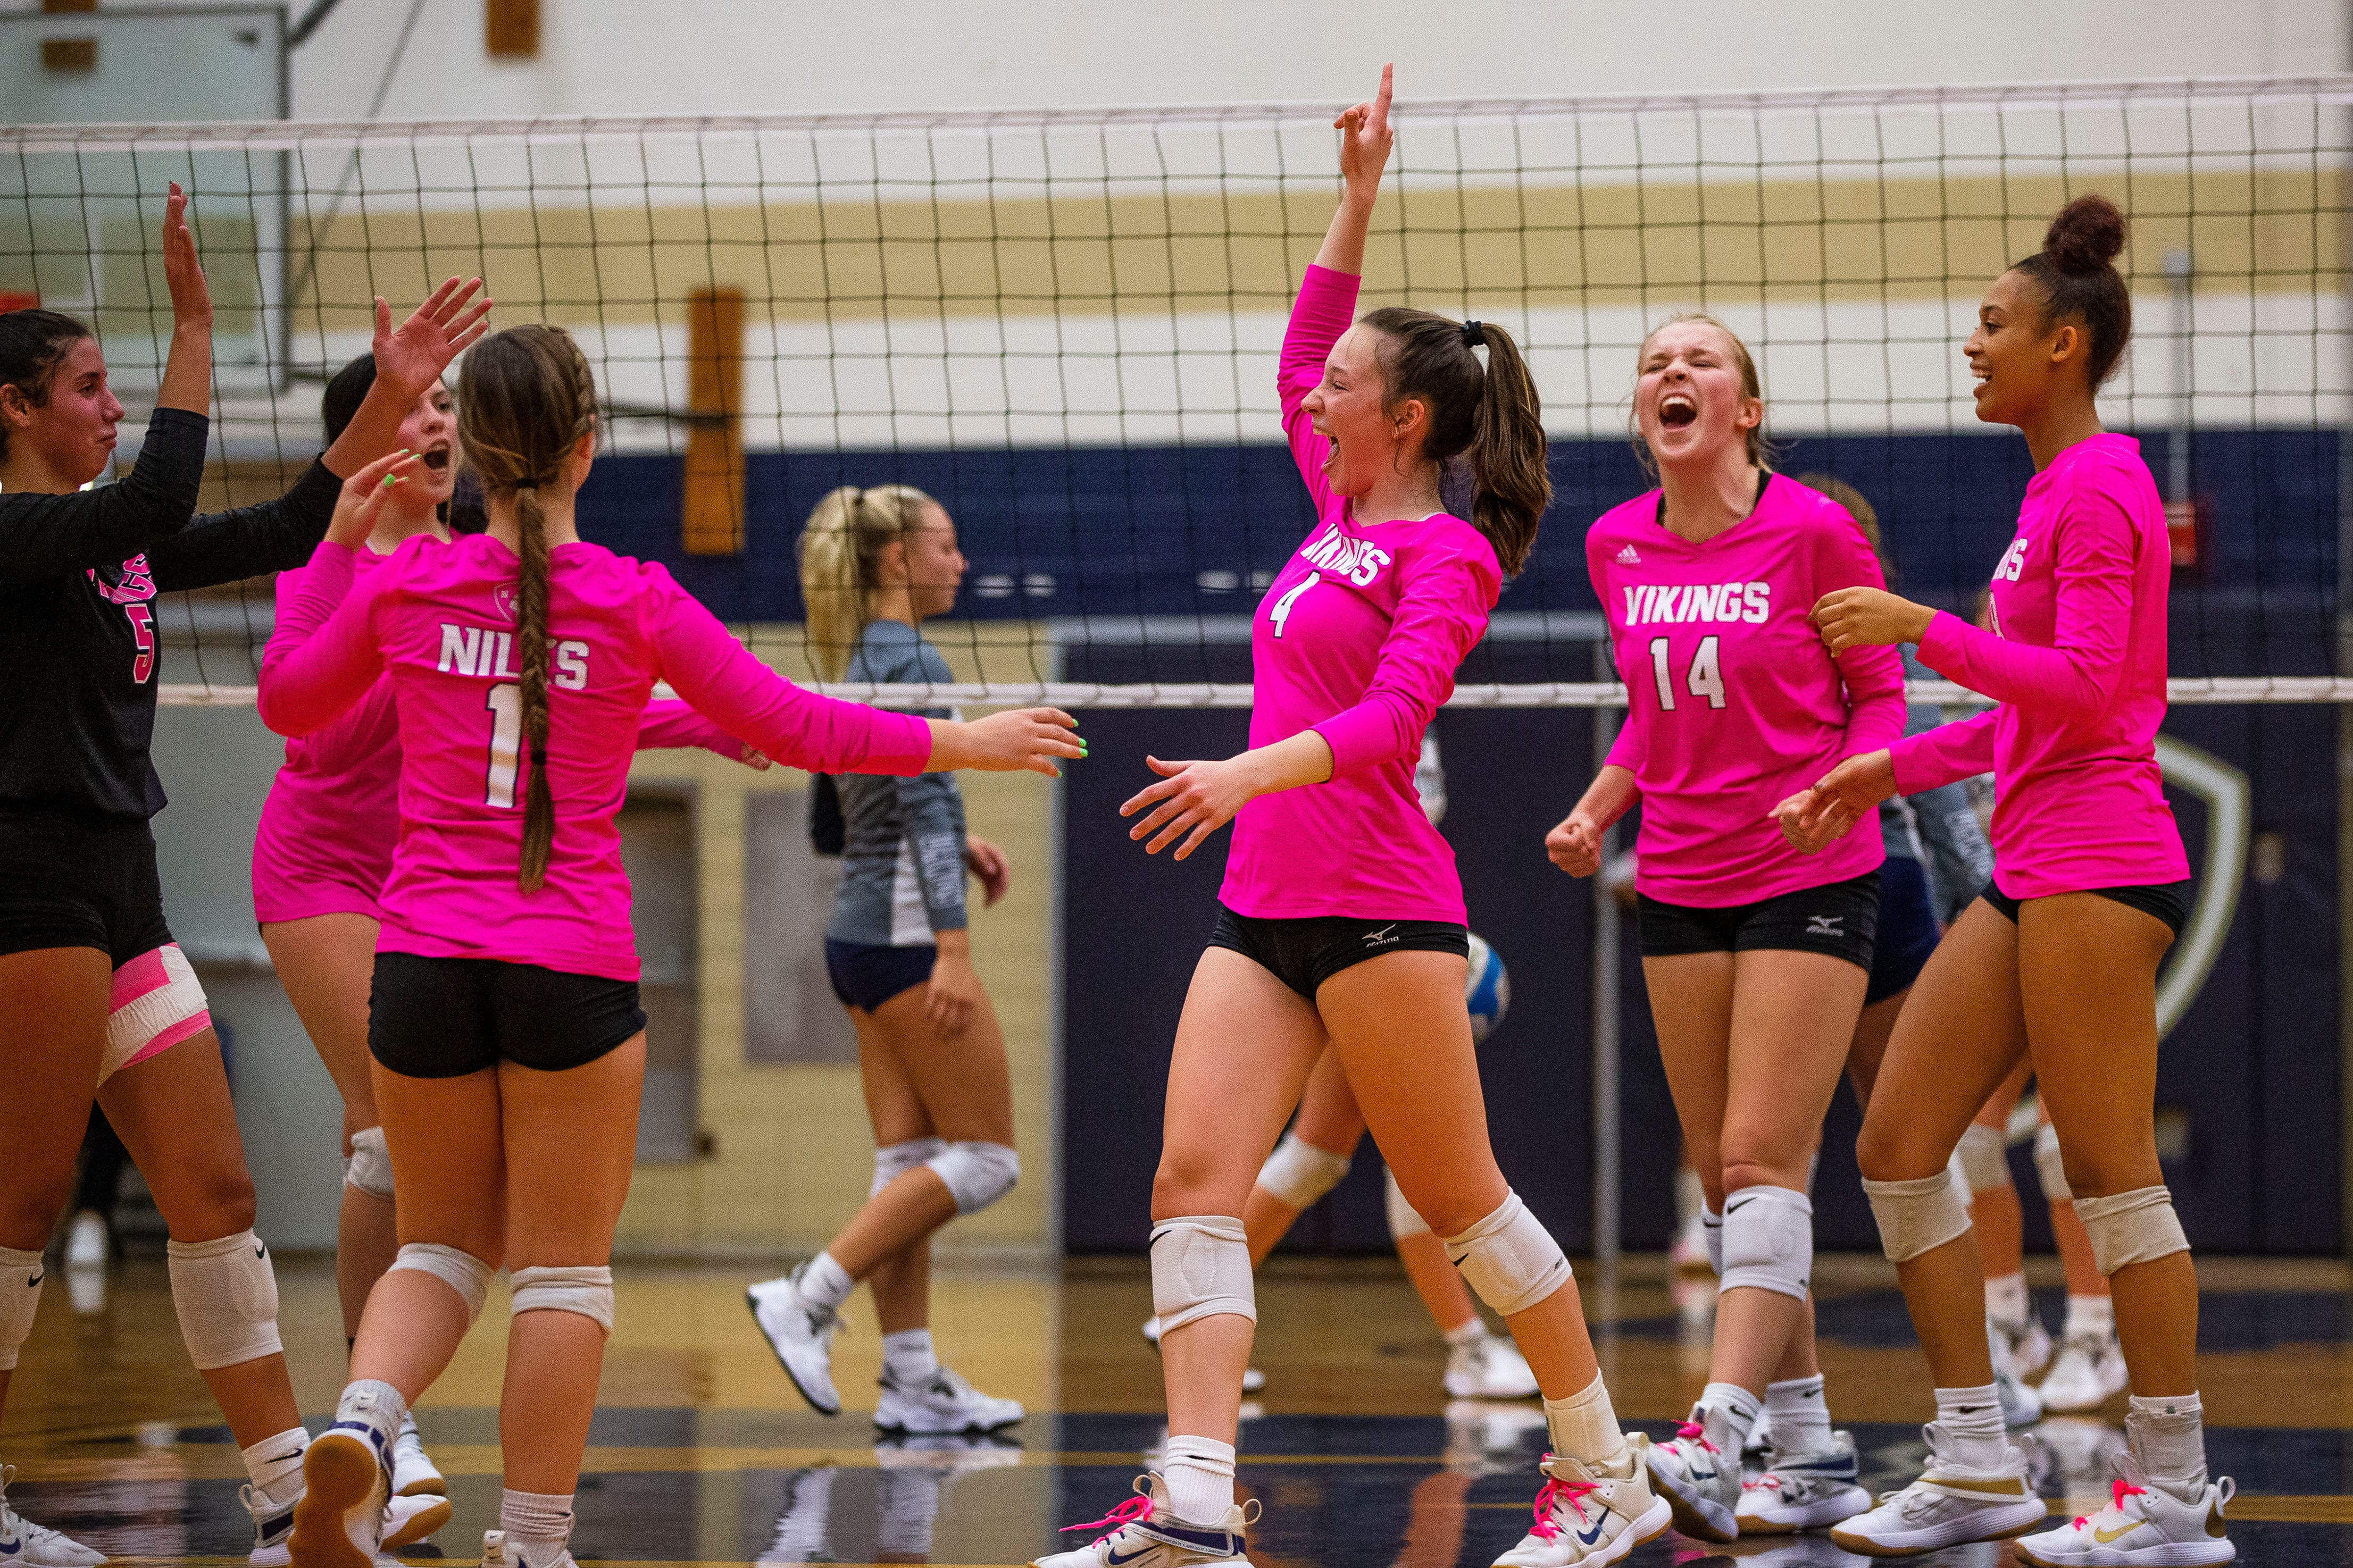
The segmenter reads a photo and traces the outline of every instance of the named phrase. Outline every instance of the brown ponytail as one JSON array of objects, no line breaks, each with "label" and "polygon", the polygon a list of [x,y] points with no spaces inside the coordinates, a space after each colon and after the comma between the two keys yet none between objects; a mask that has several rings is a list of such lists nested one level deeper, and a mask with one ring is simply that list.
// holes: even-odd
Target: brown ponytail
[{"label": "brown ponytail", "polygon": [[[1386,378],[1385,408],[1409,398],[1420,397],[1429,408],[1429,426],[1421,454],[1441,465],[1465,454],[1474,489],[1470,520],[1492,543],[1504,574],[1514,574],[1524,567],[1551,495],[1540,399],[1525,361],[1510,334],[1495,323],[1460,323],[1429,311],[1392,306],[1373,311],[1363,321],[1383,336],[1379,357]],[[1483,367],[1473,350],[1482,343],[1490,353]]]},{"label": "brown ponytail", "polygon": [[810,659],[825,680],[841,680],[866,626],[871,621],[881,553],[892,542],[908,541],[937,502],[919,489],[901,483],[871,487],[840,486],[821,498],[806,522],[799,546],[800,584],[806,610],[806,636]]},{"label": "brown ponytail", "polygon": [[515,504],[518,519],[520,571],[516,595],[518,676],[522,735],[529,763],[518,886],[527,893],[543,886],[552,848],[554,812],[546,763],[549,729],[549,548],[540,488],[558,482],[565,460],[580,439],[596,427],[596,392],[590,366],[573,339],[560,328],[533,324],[509,329],[482,339],[467,355],[459,394],[459,436],[467,463],[480,478],[485,497],[509,497]]}]

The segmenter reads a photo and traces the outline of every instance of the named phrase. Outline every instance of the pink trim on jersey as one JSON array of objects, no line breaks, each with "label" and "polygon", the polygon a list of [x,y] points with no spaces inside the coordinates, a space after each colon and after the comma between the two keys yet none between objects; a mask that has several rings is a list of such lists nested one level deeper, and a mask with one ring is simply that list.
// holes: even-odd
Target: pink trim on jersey
[{"label": "pink trim on jersey", "polygon": [[1271,583],[1252,620],[1254,696],[1249,745],[1262,747],[1314,727],[1332,748],[1335,773],[1327,782],[1256,798],[1237,814],[1220,900],[1240,915],[1272,918],[1326,916],[1465,921],[1464,904],[1451,848],[1422,812],[1412,783],[1422,736],[1435,710],[1451,695],[1458,665],[1482,635],[1502,581],[1493,547],[1473,526],[1451,515],[1358,524],[1321,472],[1328,447],[1303,408],[1332,346],[1352,323],[1359,279],[1311,265],[1303,280],[1279,358],[1278,386],[1284,429],[1319,521]]},{"label": "pink trim on jersey", "polygon": [[[251,875],[256,921],[266,925],[345,912],[381,921],[380,893],[390,873],[398,831],[398,793],[401,756],[392,685],[382,679],[356,705],[322,731],[287,739],[285,761],[274,778],[257,825]],[[649,702],[639,729],[638,750],[696,747],[740,759],[743,744],[680,700],[663,700]],[[303,577],[303,568],[280,573],[275,592],[279,616],[290,615]],[[365,549],[353,552],[354,577],[363,577],[389,557]]]},{"label": "pink trim on jersey", "polygon": [[1587,535],[1588,571],[1610,627],[1617,664],[1628,685],[1629,714],[1608,761],[1632,770],[1641,794],[1637,889],[1660,901],[1710,909],[1743,904],[1867,874],[1884,861],[1883,839],[1873,816],[1815,856],[1789,847],[1767,814],[1846,757],[1881,749],[1901,734],[1905,721],[1902,661],[1894,648],[1855,649],[1833,660],[1807,618],[1822,594],[1849,585],[1884,586],[1876,559],[1853,520],[1827,496],[1775,474],[1746,520],[1695,545],[1660,522],[1661,492],[1654,489],[1603,513]]},{"label": "pink trim on jersey", "polygon": [[2029,484],[2014,540],[2002,556],[1990,585],[1999,632],[1991,635],[1946,613],[1936,615],[1919,647],[1924,664],[2001,704],[1968,721],[1904,740],[1891,749],[1899,792],[1908,794],[1991,768],[1997,778],[1991,830],[1998,887],[2013,899],[2183,880],[2190,874],[2177,824],[2164,797],[2153,744],[2167,709],[2167,613],[2171,563],[2162,503],[2135,439],[2105,433],[2065,448]]},{"label": "pink trim on jersey", "polygon": [[786,682],[757,660],[657,564],[638,563],[582,542],[551,551],[549,773],[557,822],[545,885],[527,895],[515,885],[529,775],[514,689],[512,592],[518,568],[513,553],[487,534],[424,548],[413,539],[354,588],[352,551],[322,542],[267,649],[260,676],[259,713],[280,733],[304,734],[327,727],[384,677],[393,689],[400,732],[399,836],[383,895],[379,951],[502,960],[628,981],[638,975],[616,818],[652,685],[665,679],[702,714],[776,760],[811,770],[916,774],[930,760],[931,734],[924,720],[821,697]]}]

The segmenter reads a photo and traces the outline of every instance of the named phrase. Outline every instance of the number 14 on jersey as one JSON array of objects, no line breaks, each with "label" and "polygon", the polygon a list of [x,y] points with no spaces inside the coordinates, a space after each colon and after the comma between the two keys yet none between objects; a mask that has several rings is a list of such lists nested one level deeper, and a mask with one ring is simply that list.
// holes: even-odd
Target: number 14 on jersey
[{"label": "number 14 on jersey", "polygon": [[[1719,636],[1710,634],[1700,641],[1685,676],[1685,687],[1691,696],[1704,698],[1711,709],[1723,709],[1726,702],[1719,659]],[[1662,636],[1651,639],[1650,651],[1659,708],[1669,712],[1677,709],[1677,695],[1670,667],[1670,639]]]}]

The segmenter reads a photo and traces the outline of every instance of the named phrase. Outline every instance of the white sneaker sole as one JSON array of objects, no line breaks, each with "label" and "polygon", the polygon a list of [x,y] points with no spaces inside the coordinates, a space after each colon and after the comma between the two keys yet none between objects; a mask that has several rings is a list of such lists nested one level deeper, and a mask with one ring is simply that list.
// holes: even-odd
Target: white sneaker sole
[{"label": "white sneaker sole", "polygon": [[445,1497],[435,1496],[432,1500],[419,1507],[381,1542],[380,1551],[390,1552],[427,1539],[448,1522],[454,1509]]},{"label": "white sneaker sole", "polygon": [[748,1289],[745,1295],[747,1309],[753,1317],[756,1330],[796,1389],[811,1406],[821,1414],[830,1416],[839,1415],[841,1406],[837,1394],[829,1405],[804,1381],[760,1319],[760,1300]]},{"label": "white sneaker sole", "polygon": [[[1605,1546],[1575,1561],[1575,1568],[1604,1568],[1621,1560],[1641,1547],[1664,1535],[1674,1524],[1674,1514],[1671,1506],[1663,1498],[1655,1498],[1652,1506],[1622,1533]],[[1495,1568],[1507,1568],[1499,1559]]]},{"label": "white sneaker sole", "polygon": [[1873,1503],[1870,1493],[1857,1485],[1841,1493],[1802,1505],[1772,1504],[1773,1512],[1743,1512],[1736,1508],[1735,1520],[1741,1534],[1788,1534],[1824,1529],[1869,1511]]},{"label": "white sneaker sole", "polygon": [[380,1471],[375,1456],[366,1444],[348,1431],[330,1431],[311,1443],[304,1463],[305,1496],[296,1504],[294,1528],[289,1542],[290,1562],[298,1568],[375,1568],[375,1555],[353,1541],[346,1522],[353,1510],[370,1505]]},{"label": "white sneaker sole", "polygon": [[[1955,1545],[2016,1539],[2045,1526],[2052,1516],[2040,1499],[2031,1503],[2013,1504],[1999,1510],[1989,1509],[1967,1520],[1955,1520],[1932,1529],[1910,1531],[1882,1539],[1866,1538],[1834,1527],[1830,1532],[1829,1540],[1843,1550],[1862,1555],[1884,1558],[1917,1555]],[[2026,1517],[2030,1506],[2034,1513]]]}]

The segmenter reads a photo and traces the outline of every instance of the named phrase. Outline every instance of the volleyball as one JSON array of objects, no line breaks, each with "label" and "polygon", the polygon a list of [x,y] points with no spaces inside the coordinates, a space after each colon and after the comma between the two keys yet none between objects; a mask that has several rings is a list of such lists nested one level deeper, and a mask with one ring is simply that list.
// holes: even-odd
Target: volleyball
[{"label": "volleyball", "polygon": [[1484,939],[1473,933],[1469,936],[1469,963],[1465,994],[1474,1043],[1482,1043],[1503,1020],[1510,1002],[1509,978],[1503,960]]}]

